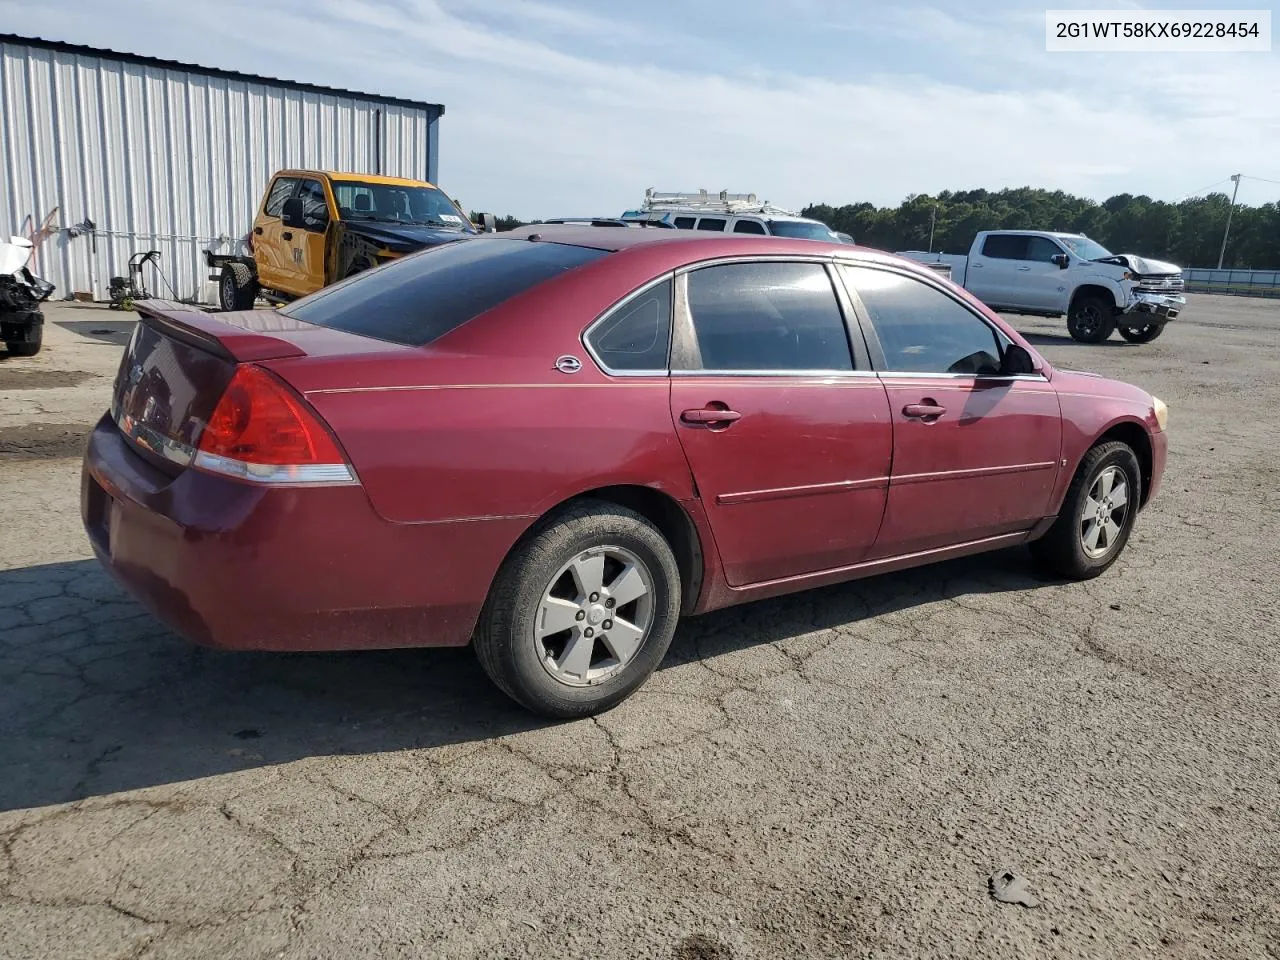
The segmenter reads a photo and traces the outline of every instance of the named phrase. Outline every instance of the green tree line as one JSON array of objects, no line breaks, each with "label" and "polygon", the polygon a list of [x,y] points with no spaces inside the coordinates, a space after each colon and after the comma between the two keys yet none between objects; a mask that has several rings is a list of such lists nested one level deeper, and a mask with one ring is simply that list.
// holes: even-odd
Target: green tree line
[{"label": "green tree line", "polygon": [[[942,191],[937,195],[911,195],[898,207],[877,207],[869,202],[843,205],[811,204],[801,214],[822,221],[835,230],[849,233],[862,245],[892,251],[929,249],[931,219],[933,223],[933,251],[966,254],[977,231],[993,229],[1041,229],[1084,233],[1116,253],[1132,253],[1176,263],[1184,267],[1214,267],[1217,263],[1230,203],[1228,195],[1218,192],[1173,203],[1155,200],[1145,195],[1118,194],[1100,203],[1061,192],[1027,187],[1001,190]],[[1223,267],[1280,269],[1280,203],[1255,206],[1236,205]]]}]

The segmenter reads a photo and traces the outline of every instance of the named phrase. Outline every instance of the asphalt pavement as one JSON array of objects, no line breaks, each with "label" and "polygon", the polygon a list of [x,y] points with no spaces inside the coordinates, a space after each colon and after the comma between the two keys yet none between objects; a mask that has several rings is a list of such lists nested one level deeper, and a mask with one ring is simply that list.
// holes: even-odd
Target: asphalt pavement
[{"label": "asphalt pavement", "polygon": [[[1072,343],[1061,321],[1012,318],[1056,364],[1128,379],[1170,404],[1170,458],[1164,486],[1113,569],[1087,585],[1040,580],[1021,549],[764,602],[684,622],[662,667],[636,697],[597,720],[552,724],[525,714],[490,687],[468,649],[317,655],[228,654],[191,647],[160,627],[99,570],[78,521],[79,456],[87,431],[101,413],[134,316],[86,306],[51,305],[44,353],[0,365],[0,958],[553,958],[1024,957],[1280,957],[1280,428],[1280,302],[1195,295],[1183,317],[1152,345]],[[988,876],[1006,868],[1022,876],[1039,906],[1002,905],[989,895]]]}]

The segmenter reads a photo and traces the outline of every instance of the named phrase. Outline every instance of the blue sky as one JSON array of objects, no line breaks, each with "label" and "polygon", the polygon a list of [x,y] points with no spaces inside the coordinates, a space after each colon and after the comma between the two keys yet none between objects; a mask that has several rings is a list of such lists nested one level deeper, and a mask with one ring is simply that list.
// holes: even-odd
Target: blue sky
[{"label": "blue sky", "polygon": [[[14,32],[268,75],[444,103],[439,179],[470,207],[526,217],[617,213],[640,202],[645,188],[750,191],[779,204],[870,202],[893,205],[909,194],[951,189],[1032,185],[1101,197],[1128,191],[1176,201],[1236,172],[1280,180],[1280,54],[1051,54],[1044,51],[1044,10],[1054,8],[1134,7],[1138,4],[870,2],[859,0],[599,0],[231,0],[185,5],[169,0],[0,0],[0,16]],[[1259,203],[1280,199],[1280,185],[1244,181],[1241,201]],[[1159,7],[1240,9],[1248,2],[1164,2]]]}]

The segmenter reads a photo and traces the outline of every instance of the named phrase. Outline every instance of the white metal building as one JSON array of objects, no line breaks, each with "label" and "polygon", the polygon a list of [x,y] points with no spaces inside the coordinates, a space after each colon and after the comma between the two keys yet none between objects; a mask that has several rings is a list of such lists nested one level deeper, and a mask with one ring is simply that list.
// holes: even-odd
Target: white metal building
[{"label": "white metal building", "polygon": [[[131,253],[161,250],[160,266],[180,299],[215,300],[202,250],[234,251],[250,227],[262,192],[274,170],[289,167],[376,173],[437,181],[439,122],[444,106],[250,75],[57,42],[0,34],[0,232],[43,235],[32,271],[57,284],[56,298],[79,292],[106,300],[110,277],[124,274]],[[147,267],[148,288],[170,297],[162,281]]]}]

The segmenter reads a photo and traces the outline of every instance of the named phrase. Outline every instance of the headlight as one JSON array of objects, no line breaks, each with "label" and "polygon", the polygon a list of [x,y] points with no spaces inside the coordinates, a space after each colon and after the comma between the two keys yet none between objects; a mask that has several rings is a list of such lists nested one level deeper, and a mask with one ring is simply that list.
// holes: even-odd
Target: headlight
[{"label": "headlight", "polygon": [[1152,405],[1155,417],[1159,426],[1162,431],[1166,429],[1168,417],[1168,406],[1159,398],[1152,396]]}]

